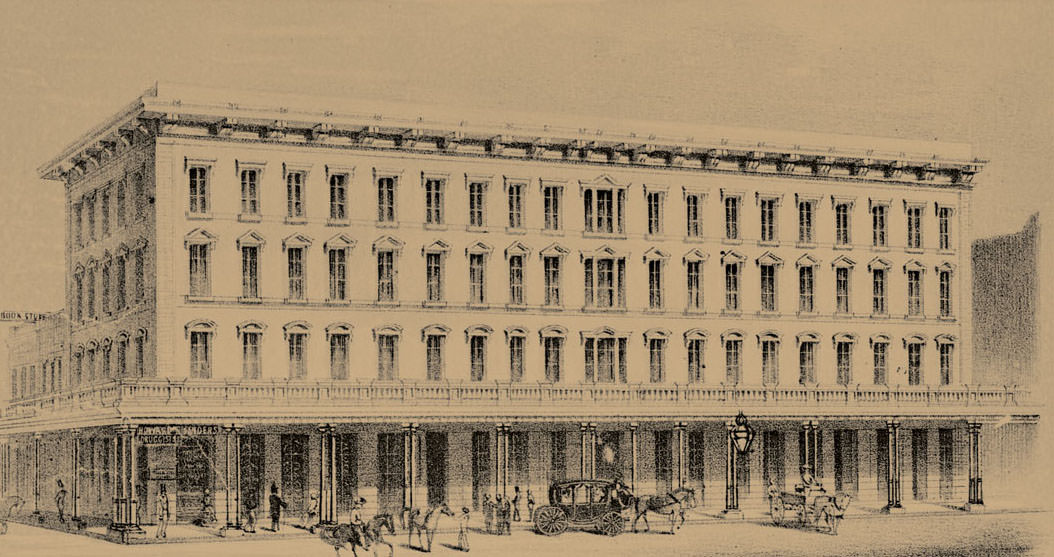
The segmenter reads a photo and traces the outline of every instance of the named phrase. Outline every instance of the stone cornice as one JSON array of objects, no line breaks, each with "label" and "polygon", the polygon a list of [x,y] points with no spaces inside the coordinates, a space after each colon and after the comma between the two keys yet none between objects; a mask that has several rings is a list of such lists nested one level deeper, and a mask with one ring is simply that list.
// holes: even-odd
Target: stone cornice
[{"label": "stone cornice", "polygon": [[[473,121],[401,115],[423,113],[394,110],[385,114],[312,109],[323,101],[300,100],[307,108],[289,108],[282,95],[266,96],[251,105],[217,100],[249,95],[208,90],[153,87],[111,119],[86,134],[57,157],[37,170],[43,178],[75,181],[97,169],[110,156],[131,144],[135,133],[369,149],[429,154],[496,157],[517,160],[562,161],[637,167],[694,169],[777,176],[790,176],[968,187],[974,175],[982,170],[987,161],[970,157],[961,145],[800,133],[803,143],[788,143],[795,133],[693,128],[665,123],[642,124],[668,133],[640,133],[626,129],[609,129],[514,123],[482,119]],[[772,135],[781,141],[756,140]]]}]

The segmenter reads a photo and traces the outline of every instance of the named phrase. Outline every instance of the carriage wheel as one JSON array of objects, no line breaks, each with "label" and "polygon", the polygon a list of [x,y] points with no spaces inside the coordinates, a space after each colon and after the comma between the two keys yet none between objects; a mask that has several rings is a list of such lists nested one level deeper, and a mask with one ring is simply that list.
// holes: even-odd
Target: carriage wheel
[{"label": "carriage wheel", "polygon": [[775,524],[778,525],[782,524],[785,518],[785,510],[784,503],[781,497],[777,496],[772,501],[770,504],[770,514]]},{"label": "carriage wheel", "polygon": [[623,532],[624,528],[624,520],[621,514],[616,512],[609,512],[601,517],[597,522],[597,529],[604,534],[610,536],[616,536]]},{"label": "carriage wheel", "polygon": [[568,520],[566,514],[559,508],[550,506],[546,506],[539,509],[535,512],[535,525],[538,531],[547,536],[555,536],[563,533],[568,527]]}]

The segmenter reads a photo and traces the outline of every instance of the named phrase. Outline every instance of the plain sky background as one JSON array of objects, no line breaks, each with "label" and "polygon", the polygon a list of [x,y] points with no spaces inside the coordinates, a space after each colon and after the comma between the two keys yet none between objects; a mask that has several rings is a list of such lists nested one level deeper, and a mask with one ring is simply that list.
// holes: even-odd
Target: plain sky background
[{"label": "plain sky background", "polygon": [[1050,206],[1049,180],[1054,169],[1054,2],[843,2],[825,1],[747,2],[177,2],[1,2],[5,23],[0,38],[0,262],[0,310],[47,311],[63,307],[63,184],[38,179],[35,169],[88,129],[121,108],[157,80],[304,94],[532,111],[966,142],[991,163],[975,181],[975,237],[1019,230],[1030,213]]}]

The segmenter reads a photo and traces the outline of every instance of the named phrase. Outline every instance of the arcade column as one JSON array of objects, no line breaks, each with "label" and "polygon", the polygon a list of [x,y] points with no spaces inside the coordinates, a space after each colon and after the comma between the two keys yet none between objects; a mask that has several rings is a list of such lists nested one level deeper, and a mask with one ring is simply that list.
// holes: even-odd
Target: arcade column
[{"label": "arcade column", "polygon": [[901,460],[899,442],[899,435],[900,423],[896,420],[889,420],[886,422],[888,437],[887,445],[888,451],[887,484],[888,498],[887,505],[883,509],[884,512],[896,512],[902,510],[901,499]]},{"label": "arcade column", "polygon": [[403,506],[406,508],[414,508],[414,494],[416,490],[417,472],[417,468],[419,445],[417,433],[418,427],[417,423],[406,423],[402,425],[404,448],[404,481]]},{"label": "arcade column", "polygon": [[676,488],[683,488],[687,486],[688,482],[688,452],[687,429],[688,424],[685,422],[678,422],[674,428],[674,446],[677,462],[676,475]]},{"label": "arcade column", "polygon": [[630,488],[633,493],[637,493],[638,464],[639,426],[638,422],[629,424],[630,436],[630,450],[631,458],[630,481]]},{"label": "arcade column", "polygon": [[968,423],[969,441],[968,461],[969,473],[969,482],[968,499],[965,509],[976,511],[984,509],[984,505],[982,489],[981,450],[981,430],[982,424],[978,422]]},{"label": "arcade column", "polygon": [[336,436],[332,425],[324,424],[318,427],[320,435],[320,447],[319,508],[319,519],[321,524],[336,524],[336,500],[337,494],[336,483]]},{"label": "arcade column", "polygon": [[495,494],[500,495],[504,498],[508,496],[509,460],[509,435],[510,425],[500,423],[495,426]]},{"label": "arcade column", "polygon": [[137,474],[136,425],[123,425],[117,427],[112,443],[113,459],[115,470],[113,486],[113,518],[109,526],[109,530],[117,535],[123,543],[131,537],[145,534],[138,524],[137,514],[136,487]]}]

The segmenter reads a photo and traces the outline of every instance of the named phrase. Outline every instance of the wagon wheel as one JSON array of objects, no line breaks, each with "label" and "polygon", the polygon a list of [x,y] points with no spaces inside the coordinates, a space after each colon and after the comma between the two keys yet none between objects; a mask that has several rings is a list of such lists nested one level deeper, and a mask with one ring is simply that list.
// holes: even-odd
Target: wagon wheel
[{"label": "wagon wheel", "polygon": [[770,514],[775,525],[779,525],[785,520],[785,510],[783,498],[776,495],[770,502]]},{"label": "wagon wheel", "polygon": [[624,520],[621,514],[616,512],[610,512],[601,516],[597,521],[597,529],[604,534],[610,536],[616,536],[624,531]]},{"label": "wagon wheel", "polygon": [[535,512],[535,525],[538,531],[547,536],[555,536],[563,533],[568,527],[568,520],[565,512],[558,507],[546,506],[539,509]]}]

